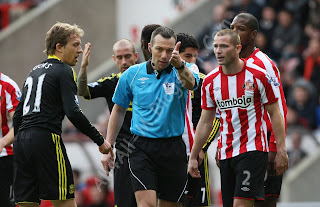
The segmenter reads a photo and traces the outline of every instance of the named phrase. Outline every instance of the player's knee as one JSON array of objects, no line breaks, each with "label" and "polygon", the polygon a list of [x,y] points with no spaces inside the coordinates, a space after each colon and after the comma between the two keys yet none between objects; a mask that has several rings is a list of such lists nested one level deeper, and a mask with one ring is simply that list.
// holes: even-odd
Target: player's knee
[{"label": "player's knee", "polygon": [[22,207],[39,207],[39,204],[35,203],[19,203],[19,206]]},{"label": "player's knee", "polygon": [[253,200],[241,199],[234,199],[234,202],[233,207],[252,207],[254,206],[254,202]]},{"label": "player's knee", "polygon": [[51,201],[54,207],[77,207],[77,206],[74,199],[70,199],[72,200],[53,200]]},{"label": "player's knee", "polygon": [[162,207],[182,207],[183,205],[182,203],[172,202],[160,199],[157,201],[159,201],[159,205],[157,206]]}]

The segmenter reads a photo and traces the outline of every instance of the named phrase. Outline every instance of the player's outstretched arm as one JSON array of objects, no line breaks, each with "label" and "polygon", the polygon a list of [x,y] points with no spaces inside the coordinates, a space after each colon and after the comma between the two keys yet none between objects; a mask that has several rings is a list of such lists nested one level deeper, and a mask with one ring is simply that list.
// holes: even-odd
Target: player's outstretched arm
[{"label": "player's outstretched arm", "polygon": [[211,109],[213,110],[202,110],[201,116],[199,122],[197,126],[194,142],[189,160],[188,169],[189,174],[193,177],[200,177],[200,173],[198,169],[198,163],[197,158],[199,154],[199,153],[206,141],[210,134],[212,128],[212,124],[215,117],[215,108]]},{"label": "player's outstretched arm", "polygon": [[[115,104],[112,111],[109,121],[107,132],[107,136],[106,140],[111,144],[114,145],[115,142],[119,132],[123,123],[126,112],[126,109],[122,107],[117,104]],[[114,165],[114,157],[108,154],[102,156],[101,161],[102,165],[105,170],[107,175],[109,175],[109,172]]]},{"label": "player's outstretched arm", "polygon": [[274,102],[265,106],[270,116],[272,125],[272,130],[273,130],[276,141],[277,149],[277,155],[276,155],[274,163],[275,163],[274,167],[276,172],[276,175],[280,175],[284,173],[288,168],[288,158],[287,151],[285,143],[285,130],[284,121],[282,116],[280,112],[278,102]]},{"label": "player's outstretched arm", "polygon": [[[7,134],[0,139],[0,153],[2,152],[3,148],[8,146],[13,143],[14,139],[14,131],[13,127],[12,127]],[[10,112],[9,111],[9,115],[12,121],[13,118],[14,112],[14,111]],[[2,124],[2,120],[0,115],[0,124]]]},{"label": "player's outstretched arm", "polygon": [[77,87],[78,85],[78,95],[86,97],[90,95],[89,94],[87,84],[87,67],[89,63],[90,57],[90,51],[91,43],[87,43],[83,52],[82,60],[80,70],[78,76]]},{"label": "player's outstretched arm", "polygon": [[216,117],[215,117],[212,125],[212,129],[210,134],[206,142],[202,148],[202,149],[199,154],[199,165],[201,164],[204,158],[204,153],[207,152],[207,151],[210,146],[212,142],[215,138],[219,130],[220,124],[220,119]]}]

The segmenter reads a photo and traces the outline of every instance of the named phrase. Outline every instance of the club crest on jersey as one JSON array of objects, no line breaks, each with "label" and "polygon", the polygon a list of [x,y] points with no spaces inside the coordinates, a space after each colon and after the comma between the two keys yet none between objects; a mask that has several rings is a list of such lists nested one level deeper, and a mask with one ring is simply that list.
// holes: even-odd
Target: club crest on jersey
[{"label": "club crest on jersey", "polygon": [[175,83],[171,83],[165,82],[163,85],[164,90],[167,95],[173,94],[174,93]]},{"label": "club crest on jersey", "polygon": [[245,91],[253,91],[254,90],[256,86],[255,86],[254,82],[253,82],[250,80],[249,80],[245,82],[242,87]]},{"label": "club crest on jersey", "polygon": [[242,109],[248,108],[253,101],[253,97],[248,97],[244,95],[238,98],[235,98],[223,100],[216,100],[216,102],[220,110],[224,110],[234,108],[244,108]]}]

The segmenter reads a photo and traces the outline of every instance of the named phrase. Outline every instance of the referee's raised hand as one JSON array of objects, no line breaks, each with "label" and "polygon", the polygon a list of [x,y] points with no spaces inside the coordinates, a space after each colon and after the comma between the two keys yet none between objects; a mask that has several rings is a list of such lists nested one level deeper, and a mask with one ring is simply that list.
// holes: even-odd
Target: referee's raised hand
[{"label": "referee's raised hand", "polygon": [[171,57],[169,61],[173,67],[174,66],[176,68],[181,67],[183,61],[179,54],[179,49],[181,44],[180,40],[179,42],[177,42],[173,51]]}]

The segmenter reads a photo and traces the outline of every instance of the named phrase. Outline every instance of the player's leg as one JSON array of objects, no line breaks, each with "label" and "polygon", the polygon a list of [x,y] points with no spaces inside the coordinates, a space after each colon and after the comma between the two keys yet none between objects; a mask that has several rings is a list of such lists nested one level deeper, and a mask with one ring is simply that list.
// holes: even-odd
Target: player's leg
[{"label": "player's leg", "polygon": [[69,199],[71,200],[51,200],[52,203],[54,207],[77,207],[76,203],[74,199]]},{"label": "player's leg", "polygon": [[6,207],[10,207],[11,205],[9,201],[10,194],[11,190],[11,186],[13,182],[13,157],[11,154],[10,156],[0,157],[0,202],[1,206]]},{"label": "player's leg", "polygon": [[223,203],[223,207],[233,207],[233,202],[234,192],[236,184],[236,176],[231,165],[231,161],[235,158],[232,158],[224,160],[219,160],[220,168],[221,188],[222,197]]},{"label": "player's leg", "polygon": [[[155,207],[157,200],[156,191],[158,187],[157,184],[157,177],[155,168],[156,164],[152,158],[153,151],[155,147],[155,143],[156,139],[139,137],[134,136],[131,140],[131,144],[135,146],[129,154],[128,163],[130,174],[131,179],[131,183],[136,200],[138,206]],[[126,187],[131,187],[130,185]],[[125,197],[121,199],[126,199]]]},{"label": "player's leg", "polygon": [[33,135],[34,131],[28,130],[22,130],[24,131],[19,131],[15,137],[15,140],[13,146],[14,154],[14,181],[13,185],[14,193],[14,199],[16,203],[22,207],[39,207],[40,202],[39,197],[39,189],[38,174],[36,169],[38,169],[38,161],[37,152],[41,150],[41,146],[38,150],[37,148],[39,141],[34,139]]},{"label": "player's leg", "polygon": [[234,202],[233,207],[252,207],[256,204],[254,204],[254,200],[238,199],[234,199]]},{"label": "player's leg", "polygon": [[37,172],[39,176],[39,198],[42,200],[50,200],[55,206],[62,207],[68,206],[72,207],[76,206],[74,199],[74,187],[73,174],[71,166],[67,155],[65,147],[60,136],[56,134],[47,132],[43,132],[40,138],[44,141],[39,141],[40,139],[36,140],[41,143],[42,148],[38,155],[38,163],[40,167]]},{"label": "player's leg", "polygon": [[37,203],[19,203],[19,206],[22,207],[39,207],[39,204]]},{"label": "player's leg", "polygon": [[124,149],[117,149],[116,152],[117,153],[115,162],[114,175],[114,192],[115,206],[120,207],[137,207],[137,205],[131,182],[130,173],[128,161],[128,153],[127,151],[126,153]]},{"label": "player's leg", "polygon": [[266,173],[268,158],[267,152],[253,151],[251,152],[247,152],[237,156],[235,158],[233,163],[236,175],[236,184],[234,198],[238,202],[233,204],[235,206],[252,207],[255,200],[264,200],[264,180]]},{"label": "player's leg", "polygon": [[167,201],[162,199],[159,199],[158,202],[158,207],[181,207],[183,206],[181,202],[178,203],[176,202]]},{"label": "player's leg", "polygon": [[183,201],[185,201],[186,197],[185,191],[187,186],[187,161],[186,148],[185,144],[180,136],[178,137],[161,139],[157,144],[158,148],[158,152],[154,157],[154,161],[155,159],[157,164],[158,186],[158,190],[157,192],[159,200],[159,207],[170,206],[181,206]]},{"label": "player's leg", "polygon": [[140,207],[156,207],[156,191],[154,190],[140,190],[135,192],[136,202],[137,200],[137,205]]},{"label": "player's leg", "polygon": [[210,192],[209,179],[208,160],[207,151],[204,156],[203,162],[201,164],[198,168],[200,172],[201,178],[193,178],[189,175],[188,174],[188,178],[187,197],[188,195],[187,202],[183,204],[186,206],[210,206],[211,204]]},{"label": "player's leg", "polygon": [[280,176],[267,176],[267,178],[264,184],[265,188],[265,201],[261,202],[258,202],[254,205],[257,207],[276,207],[278,199],[280,195],[282,182],[282,175]]}]

